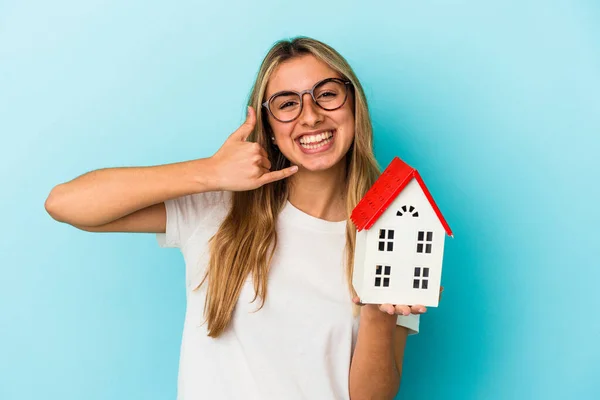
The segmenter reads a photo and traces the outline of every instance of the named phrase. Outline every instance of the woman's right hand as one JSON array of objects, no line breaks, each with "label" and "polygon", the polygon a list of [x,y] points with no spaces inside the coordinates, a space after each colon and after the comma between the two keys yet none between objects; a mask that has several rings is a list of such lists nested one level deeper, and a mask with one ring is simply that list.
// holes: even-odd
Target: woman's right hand
[{"label": "woman's right hand", "polygon": [[217,190],[238,191],[252,190],[272,182],[286,178],[297,172],[298,166],[293,166],[277,171],[270,171],[271,165],[266,150],[262,148],[260,144],[246,141],[255,126],[256,120],[255,110],[249,106],[246,121],[232,134],[228,138],[218,151],[210,159],[212,179],[215,179],[214,184]]}]

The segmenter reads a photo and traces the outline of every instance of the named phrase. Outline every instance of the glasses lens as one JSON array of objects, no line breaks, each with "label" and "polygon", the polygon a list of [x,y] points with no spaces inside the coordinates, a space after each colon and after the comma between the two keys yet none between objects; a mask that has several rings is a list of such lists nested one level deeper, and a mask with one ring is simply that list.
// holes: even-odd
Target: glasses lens
[{"label": "glasses lens", "polygon": [[298,95],[294,93],[288,92],[277,95],[271,99],[269,107],[275,118],[281,121],[290,121],[297,117],[300,112],[300,99]]},{"label": "glasses lens", "polygon": [[332,110],[341,107],[346,98],[346,85],[338,81],[325,81],[317,86],[314,91],[314,96],[319,106],[327,110]]}]

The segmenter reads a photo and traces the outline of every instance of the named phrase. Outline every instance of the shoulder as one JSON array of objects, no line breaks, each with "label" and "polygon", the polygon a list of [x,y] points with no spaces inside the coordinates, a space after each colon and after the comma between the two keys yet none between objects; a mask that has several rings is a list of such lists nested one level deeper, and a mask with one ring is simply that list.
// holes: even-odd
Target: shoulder
[{"label": "shoulder", "polygon": [[159,235],[160,241],[162,247],[180,247],[184,246],[192,235],[202,227],[215,225],[221,222],[225,217],[230,208],[232,193],[224,191],[219,191],[215,192],[207,192],[191,194],[171,199],[165,201],[166,217],[166,235]]}]

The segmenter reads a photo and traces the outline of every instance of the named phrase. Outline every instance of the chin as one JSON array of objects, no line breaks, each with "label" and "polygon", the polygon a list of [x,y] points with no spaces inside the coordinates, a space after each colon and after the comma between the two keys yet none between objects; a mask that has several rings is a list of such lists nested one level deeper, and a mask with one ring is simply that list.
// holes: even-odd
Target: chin
[{"label": "chin", "polygon": [[340,163],[344,161],[345,157],[325,157],[318,159],[301,160],[300,163],[303,169],[313,172],[320,172],[339,167]]}]

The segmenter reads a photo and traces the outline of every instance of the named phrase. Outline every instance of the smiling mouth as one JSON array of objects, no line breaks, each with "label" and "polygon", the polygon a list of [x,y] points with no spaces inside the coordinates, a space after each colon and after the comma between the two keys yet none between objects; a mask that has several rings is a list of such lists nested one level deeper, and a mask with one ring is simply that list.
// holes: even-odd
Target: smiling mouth
[{"label": "smiling mouth", "polygon": [[330,130],[318,134],[312,135],[303,135],[297,140],[301,147],[308,150],[313,150],[318,149],[330,143],[333,139],[334,134],[335,130]]}]

